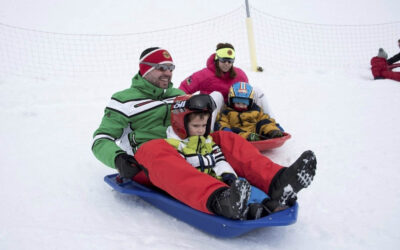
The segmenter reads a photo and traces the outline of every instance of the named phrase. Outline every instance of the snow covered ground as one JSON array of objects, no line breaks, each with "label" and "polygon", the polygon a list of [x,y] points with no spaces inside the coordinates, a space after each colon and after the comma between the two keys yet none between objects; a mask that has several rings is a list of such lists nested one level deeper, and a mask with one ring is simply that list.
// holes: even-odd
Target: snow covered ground
[{"label": "snow covered ground", "polygon": [[[263,89],[267,95],[275,117],[293,137],[285,145],[266,154],[279,164],[290,165],[304,150],[313,149],[318,159],[317,175],[312,185],[299,194],[300,211],[297,223],[291,226],[260,229],[235,239],[218,239],[203,233],[165,214],[138,198],[117,193],[102,181],[103,177],[114,172],[97,161],[91,152],[92,134],[98,125],[111,94],[130,85],[130,79],[116,79],[111,82],[102,78],[82,79],[29,78],[9,76],[0,76],[0,249],[397,249],[400,242],[399,226],[400,194],[398,186],[400,182],[400,117],[400,83],[389,80],[373,81],[368,67],[355,70],[336,69],[268,70],[263,73],[247,72],[252,83]],[[241,5],[244,1],[183,1],[157,1],[140,5],[138,1],[121,1],[118,6],[114,1],[62,1],[58,5],[49,0],[35,1],[18,0],[11,3],[1,2],[0,22],[40,30],[80,33],[113,33],[169,27],[178,22],[187,24],[223,14]],[[327,23],[369,24],[396,21],[400,3],[396,1],[307,1],[307,5],[302,1],[253,1],[249,2],[273,15],[306,22]],[[165,15],[170,12],[171,20],[159,24],[150,14]],[[189,72],[174,75],[173,82],[177,85]],[[192,65],[202,69],[204,64]]]}]

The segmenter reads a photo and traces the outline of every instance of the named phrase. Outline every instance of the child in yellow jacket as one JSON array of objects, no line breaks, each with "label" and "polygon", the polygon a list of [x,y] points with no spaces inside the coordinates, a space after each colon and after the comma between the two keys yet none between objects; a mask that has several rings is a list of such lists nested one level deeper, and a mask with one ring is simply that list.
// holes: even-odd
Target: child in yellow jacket
[{"label": "child in yellow jacket", "polygon": [[240,135],[250,141],[256,141],[280,137],[284,136],[275,120],[267,114],[257,105],[253,102],[254,94],[253,88],[248,82],[235,82],[230,88],[228,98],[228,104],[219,114],[215,126],[215,130],[220,130],[231,131]]}]

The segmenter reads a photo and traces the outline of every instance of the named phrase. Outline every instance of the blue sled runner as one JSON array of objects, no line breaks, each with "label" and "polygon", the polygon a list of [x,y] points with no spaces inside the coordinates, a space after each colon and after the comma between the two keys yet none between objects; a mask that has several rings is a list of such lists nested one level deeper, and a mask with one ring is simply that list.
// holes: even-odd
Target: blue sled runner
[{"label": "blue sled runner", "polygon": [[[212,235],[219,237],[236,237],[256,229],[261,228],[275,226],[283,226],[295,223],[297,219],[298,207],[297,203],[293,206],[284,210],[256,220],[248,220],[242,221],[236,220],[232,220],[219,216],[207,214],[196,210],[163,193],[159,192],[133,181],[125,181],[120,184],[117,180],[118,174],[112,174],[104,177],[105,182],[109,184],[112,188],[121,193],[135,195],[163,211],[192,226]],[[266,196],[263,192],[253,186],[251,196],[249,202],[259,202]]]}]

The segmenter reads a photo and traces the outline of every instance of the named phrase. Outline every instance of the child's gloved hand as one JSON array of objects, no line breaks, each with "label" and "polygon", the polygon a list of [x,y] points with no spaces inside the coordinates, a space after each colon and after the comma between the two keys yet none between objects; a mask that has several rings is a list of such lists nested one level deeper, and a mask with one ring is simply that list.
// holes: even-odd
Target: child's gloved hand
[{"label": "child's gloved hand", "polygon": [[273,130],[271,131],[266,134],[267,139],[268,138],[275,138],[282,137],[283,135],[282,131],[278,130]]},{"label": "child's gloved hand", "polygon": [[247,138],[248,141],[259,141],[260,139],[260,135],[259,135],[255,133],[250,133]]},{"label": "child's gloved hand", "polygon": [[234,174],[230,173],[225,173],[220,177],[222,177],[222,181],[228,185],[230,186],[237,178]]}]

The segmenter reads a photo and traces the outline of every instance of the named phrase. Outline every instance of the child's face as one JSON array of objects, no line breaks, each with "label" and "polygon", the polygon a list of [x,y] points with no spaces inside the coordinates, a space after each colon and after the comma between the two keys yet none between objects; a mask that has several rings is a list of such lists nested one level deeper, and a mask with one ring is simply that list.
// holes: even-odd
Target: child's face
[{"label": "child's face", "polygon": [[206,131],[207,123],[209,116],[210,115],[204,115],[202,119],[200,116],[195,116],[188,124],[188,132],[189,136],[200,136],[204,135]]},{"label": "child's face", "polygon": [[246,109],[247,109],[247,104],[241,103],[234,103],[234,108],[241,109],[241,110]]}]

